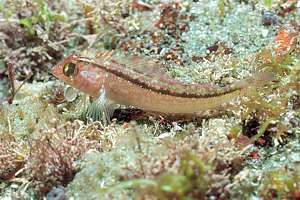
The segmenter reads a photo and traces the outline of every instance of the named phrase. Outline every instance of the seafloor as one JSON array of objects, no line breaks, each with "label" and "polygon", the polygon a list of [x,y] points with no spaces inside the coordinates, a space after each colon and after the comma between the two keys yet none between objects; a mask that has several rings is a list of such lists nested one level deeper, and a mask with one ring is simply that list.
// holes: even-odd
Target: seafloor
[{"label": "seafloor", "polygon": [[[51,200],[76,199],[300,199],[300,36],[300,3],[296,0],[178,0],[174,1],[164,0],[99,0],[43,1],[1,0],[0,8],[0,199],[47,199]],[[269,70],[275,75],[272,80],[260,86],[249,84],[249,93],[233,100],[231,104],[191,118],[170,118],[145,112],[136,108],[122,106],[116,109],[110,120],[106,119],[88,96],[65,85],[51,74],[52,68],[71,53],[92,58],[100,51],[114,51],[116,56],[138,55],[161,62],[164,72],[174,79],[187,83],[211,83],[221,86],[255,75],[260,71]]]}]

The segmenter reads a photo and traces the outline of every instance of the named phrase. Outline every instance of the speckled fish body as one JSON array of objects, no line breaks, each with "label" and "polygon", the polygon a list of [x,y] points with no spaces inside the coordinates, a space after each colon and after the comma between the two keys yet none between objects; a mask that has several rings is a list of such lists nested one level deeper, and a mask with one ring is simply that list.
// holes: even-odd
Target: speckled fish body
[{"label": "speckled fish body", "polygon": [[[96,97],[100,95],[100,91],[105,91],[107,98],[119,104],[134,106],[144,110],[162,113],[183,114],[190,114],[217,108],[223,104],[243,95],[250,83],[267,79],[266,75],[237,82],[222,88],[209,84],[186,84],[175,81],[163,75],[158,76],[157,74],[148,70],[145,74],[138,69],[128,68],[128,65],[153,65],[155,70],[155,63],[136,57],[132,57],[121,60],[115,60],[105,55],[95,59],[90,59],[74,56],[70,56],[61,63],[56,66],[53,70],[54,75],[68,84],[91,96]],[[75,76],[69,77],[65,76],[62,69],[70,63],[74,63],[76,70]]]},{"label": "speckled fish body", "polygon": [[144,110],[165,113],[194,113],[200,111],[211,109],[217,107],[223,103],[227,102],[240,95],[242,91],[238,90],[219,96],[215,96],[204,98],[172,96],[173,95],[163,94],[153,90],[142,87],[132,82],[119,77],[113,74],[108,74],[103,85],[105,89],[107,97],[112,100],[120,104],[129,105],[135,106]]}]

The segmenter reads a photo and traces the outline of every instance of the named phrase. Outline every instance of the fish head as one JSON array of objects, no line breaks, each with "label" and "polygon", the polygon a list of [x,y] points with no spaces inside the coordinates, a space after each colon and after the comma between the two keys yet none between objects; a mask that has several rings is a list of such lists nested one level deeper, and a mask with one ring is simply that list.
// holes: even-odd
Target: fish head
[{"label": "fish head", "polygon": [[96,66],[96,65],[91,59],[79,57],[75,55],[70,55],[61,62],[56,65],[52,70],[52,73],[55,77],[69,85],[89,95],[94,97],[98,96],[99,92],[102,87],[104,83],[105,76],[103,70]]}]

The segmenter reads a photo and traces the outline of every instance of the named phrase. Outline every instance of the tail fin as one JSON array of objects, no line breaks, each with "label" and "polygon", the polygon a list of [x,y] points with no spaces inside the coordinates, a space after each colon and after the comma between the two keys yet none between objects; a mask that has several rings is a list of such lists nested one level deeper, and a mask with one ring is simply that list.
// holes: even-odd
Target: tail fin
[{"label": "tail fin", "polygon": [[235,83],[234,84],[235,87],[240,88],[246,88],[250,86],[252,86],[261,87],[265,85],[273,80],[275,76],[273,72],[269,71],[265,71],[261,72],[258,72],[256,73],[251,77],[238,81]]}]

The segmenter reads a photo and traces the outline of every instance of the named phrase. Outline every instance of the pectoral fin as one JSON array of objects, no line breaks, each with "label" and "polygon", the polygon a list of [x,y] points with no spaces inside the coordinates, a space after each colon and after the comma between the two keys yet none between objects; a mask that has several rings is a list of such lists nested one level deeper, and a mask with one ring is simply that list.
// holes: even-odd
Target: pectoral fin
[{"label": "pectoral fin", "polygon": [[82,113],[82,117],[84,120],[85,121],[91,120],[92,121],[100,121],[104,123],[106,125],[111,123],[111,119],[113,115],[115,108],[116,110],[116,105],[106,97],[105,90],[103,89],[101,89],[99,97],[95,99],[87,106],[86,110]]}]

